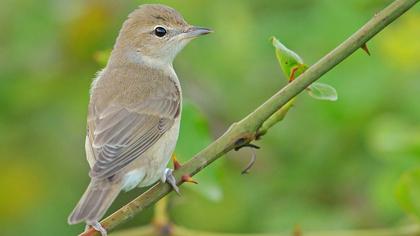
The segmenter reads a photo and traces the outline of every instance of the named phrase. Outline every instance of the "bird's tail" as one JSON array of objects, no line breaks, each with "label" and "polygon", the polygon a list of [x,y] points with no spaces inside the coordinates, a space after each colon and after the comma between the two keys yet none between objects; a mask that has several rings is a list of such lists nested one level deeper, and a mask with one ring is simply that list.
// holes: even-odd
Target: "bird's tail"
[{"label": "bird's tail", "polygon": [[92,179],[88,187],[82,197],[73,211],[68,218],[68,224],[76,224],[80,222],[84,221],[88,223],[98,221],[102,218],[105,213],[117,196],[121,189],[120,184],[113,181],[109,181],[108,179],[98,180]]}]

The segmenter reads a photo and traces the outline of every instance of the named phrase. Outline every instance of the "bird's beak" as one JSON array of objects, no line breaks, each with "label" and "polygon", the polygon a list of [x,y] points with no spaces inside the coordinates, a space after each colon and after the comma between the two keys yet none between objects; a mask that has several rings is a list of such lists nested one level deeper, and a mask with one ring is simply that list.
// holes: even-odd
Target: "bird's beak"
[{"label": "bird's beak", "polygon": [[194,26],[191,26],[184,32],[185,38],[195,38],[199,36],[208,34],[214,32],[210,29],[201,27]]}]

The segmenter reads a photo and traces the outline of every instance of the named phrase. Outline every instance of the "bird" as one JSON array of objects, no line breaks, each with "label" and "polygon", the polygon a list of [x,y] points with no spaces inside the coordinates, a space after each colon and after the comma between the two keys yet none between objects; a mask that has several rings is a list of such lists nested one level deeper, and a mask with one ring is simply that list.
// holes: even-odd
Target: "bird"
[{"label": "bird", "polygon": [[145,4],[140,6],[130,14],[123,24],[106,65],[97,75],[91,84],[87,120],[87,132],[85,142],[85,150],[90,169],[89,173],[90,183],[68,219],[68,224],[75,224],[85,222],[87,227],[92,227],[103,235],[107,235],[107,231],[99,222],[117,196],[122,191],[129,191],[136,187],[144,187],[149,186],[160,180],[171,185],[175,191],[179,191],[171,169],[166,167],[174,151],[179,133],[182,104],[182,93],[180,83],[173,67],[173,61],[178,53],[194,38],[211,33],[210,29],[191,25],[186,22],[180,13],[171,7],[159,4]]}]

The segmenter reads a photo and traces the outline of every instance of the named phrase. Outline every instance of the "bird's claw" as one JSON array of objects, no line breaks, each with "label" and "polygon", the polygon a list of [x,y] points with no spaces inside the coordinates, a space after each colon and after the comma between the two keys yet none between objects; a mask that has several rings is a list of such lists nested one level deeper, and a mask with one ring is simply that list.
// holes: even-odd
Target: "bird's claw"
[{"label": "bird's claw", "polygon": [[95,222],[91,222],[86,225],[86,227],[90,226],[101,234],[101,236],[106,236],[108,235],[106,229],[97,221],[93,221]]},{"label": "bird's claw", "polygon": [[[164,174],[162,178],[162,182],[166,182],[166,183],[170,184],[174,191],[179,195],[180,195],[179,186],[178,188],[176,179],[173,174],[173,171],[176,170],[180,169],[182,167],[181,163],[177,160],[175,155],[173,155],[172,158],[174,169],[168,169],[170,168],[165,169],[165,170]],[[199,183],[193,179],[190,175],[186,174],[181,177],[182,182],[187,182],[197,184]]]},{"label": "bird's claw", "polygon": [[173,170],[169,168],[168,168],[166,169],[165,170],[164,175],[162,179],[162,182],[165,182],[169,184],[178,195],[180,195],[179,186],[178,188],[176,180],[173,174]]}]

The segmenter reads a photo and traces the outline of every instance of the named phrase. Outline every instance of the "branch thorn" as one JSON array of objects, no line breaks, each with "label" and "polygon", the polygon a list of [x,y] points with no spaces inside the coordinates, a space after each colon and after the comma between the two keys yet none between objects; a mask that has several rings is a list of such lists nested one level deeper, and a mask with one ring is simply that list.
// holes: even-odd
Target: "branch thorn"
[{"label": "branch thorn", "polygon": [[365,51],[369,56],[371,55],[366,43],[364,43],[361,47],[361,49]]},{"label": "branch thorn", "polygon": [[181,179],[183,182],[194,183],[194,184],[198,184],[199,183],[190,176],[191,175],[186,174],[182,176]]},{"label": "branch thorn", "polygon": [[177,170],[182,167],[182,166],[178,160],[177,159],[175,154],[172,155],[172,160],[174,168],[174,170]]}]

